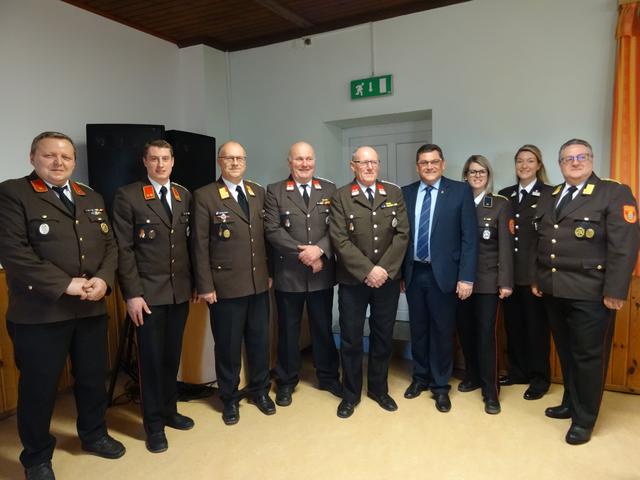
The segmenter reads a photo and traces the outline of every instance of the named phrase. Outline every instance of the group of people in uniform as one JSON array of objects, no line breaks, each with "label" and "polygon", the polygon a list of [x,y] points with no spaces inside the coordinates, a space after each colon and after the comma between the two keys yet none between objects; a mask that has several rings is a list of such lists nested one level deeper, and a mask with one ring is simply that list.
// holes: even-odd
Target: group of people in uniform
[{"label": "group of people in uniform", "polygon": [[[363,332],[368,318],[369,332],[366,395],[388,412],[399,408],[388,392],[388,373],[399,294],[405,291],[409,308],[413,373],[404,398],[413,399],[430,390],[438,412],[449,412],[456,327],[465,358],[465,376],[458,386],[460,393],[481,389],[486,413],[500,413],[499,386],[526,382],[525,400],[540,399],[549,388],[549,328],[553,334],[565,379],[562,404],[545,410],[547,417],[572,420],[565,441],[577,445],[590,440],[601,401],[616,311],[623,306],[637,254],[639,230],[636,203],[629,187],[593,174],[593,150],[586,141],[573,138],[560,147],[558,161],[565,181],[555,188],[548,186],[540,149],[526,144],[515,153],[516,185],[493,194],[493,171],[487,158],[475,154],[465,162],[461,182],[442,176],[447,162],[438,144],[421,145],[416,154],[417,182],[401,188],[379,178],[380,160],[374,147],[358,147],[349,163],[355,179],[341,188],[315,175],[316,158],[311,144],[295,142],[287,154],[290,176],[265,188],[244,178],[248,161],[244,146],[232,140],[220,146],[217,157],[219,180],[192,192],[170,180],[174,160],[172,146],[162,139],[147,143],[142,158],[148,176],[115,192],[110,223],[101,195],[71,179],[77,155],[73,140],[60,132],[43,132],[33,140],[29,157],[34,169],[28,176],[0,183],[0,261],[6,270],[9,292],[7,323],[19,369],[18,432],[24,448],[20,457],[28,479],[54,479],[51,461],[56,441],[49,431],[58,379],[68,355],[71,359],[78,416],[77,428],[83,450],[109,459],[123,456],[126,447],[108,434],[105,422],[107,364],[105,295],[112,291],[116,276],[134,326],[139,365],[142,417],[148,451],[158,453],[169,448],[164,428],[192,429],[195,421],[177,411],[176,379],[190,301],[208,303],[215,346],[215,363],[224,424],[233,425],[240,420],[239,400],[246,398],[267,416],[292,403],[301,368],[299,340],[304,308],[308,316],[317,386],[339,398],[337,417],[350,418],[361,400],[363,384]],[[278,322],[275,402],[270,398],[269,290],[274,287]],[[497,377],[496,315],[499,301],[503,299],[509,362],[508,376]],[[334,284],[338,284],[340,348],[335,347],[332,330]],[[239,390],[242,344],[246,347],[248,385]]]}]

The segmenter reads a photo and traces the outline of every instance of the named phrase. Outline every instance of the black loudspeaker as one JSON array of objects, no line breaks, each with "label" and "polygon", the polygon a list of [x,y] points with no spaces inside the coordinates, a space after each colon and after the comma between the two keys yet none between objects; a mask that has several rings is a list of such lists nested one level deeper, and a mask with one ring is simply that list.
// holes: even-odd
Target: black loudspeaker
[{"label": "black loudspeaker", "polygon": [[164,138],[173,146],[175,161],[170,180],[177,182],[191,191],[210,183],[216,181],[216,141],[214,137],[176,130],[167,130]]},{"label": "black loudspeaker", "polygon": [[110,211],[112,200],[116,190],[121,186],[145,178],[146,172],[142,160],[144,145],[150,141],[164,138],[165,129],[163,125],[111,124],[86,124],[88,170],[90,186],[100,193],[104,198],[108,210]]}]

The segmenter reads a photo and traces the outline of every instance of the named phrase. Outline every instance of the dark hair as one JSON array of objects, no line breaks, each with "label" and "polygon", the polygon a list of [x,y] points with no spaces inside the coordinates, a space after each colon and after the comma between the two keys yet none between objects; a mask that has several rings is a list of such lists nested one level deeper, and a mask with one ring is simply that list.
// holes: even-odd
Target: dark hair
[{"label": "dark hair", "polygon": [[168,148],[171,153],[172,158],[173,156],[173,150],[172,145],[168,142],[162,139],[157,139],[159,140],[154,140],[149,142],[145,144],[144,149],[143,157],[146,157],[150,148],[152,147],[163,148]]},{"label": "dark hair", "polygon": [[72,145],[74,153],[74,159],[76,156],[76,147],[72,139],[68,136],[62,133],[53,131],[45,131],[36,136],[33,140],[31,146],[30,151],[30,155],[34,154],[40,141],[49,138],[59,139],[68,141]]},{"label": "dark hair", "polygon": [[561,161],[562,151],[566,148],[572,145],[579,145],[584,146],[588,148],[591,155],[592,157],[593,155],[593,151],[592,147],[589,142],[586,141],[581,139],[575,138],[574,138],[567,141],[560,147],[558,155],[558,161],[560,162]]},{"label": "dark hair", "polygon": [[444,162],[444,156],[442,152],[442,150],[438,145],[434,144],[425,144],[418,148],[418,149],[416,153],[416,163],[418,162],[420,154],[427,153],[434,151],[438,151],[440,157]]},{"label": "dark hair", "polygon": [[[517,160],[518,155],[522,152],[527,152],[531,153],[535,156],[537,160],[540,165],[540,169],[536,170],[536,178],[546,184],[550,183],[549,182],[542,156],[541,150],[536,146],[532,144],[525,144],[518,149],[514,156],[514,161],[518,161]],[[516,174],[516,181],[518,184],[519,180]]]}]

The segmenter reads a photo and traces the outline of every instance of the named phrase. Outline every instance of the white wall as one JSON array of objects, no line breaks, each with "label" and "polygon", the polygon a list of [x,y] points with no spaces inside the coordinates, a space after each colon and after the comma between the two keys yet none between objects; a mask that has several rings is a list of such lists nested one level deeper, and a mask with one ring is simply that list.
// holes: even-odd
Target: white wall
[{"label": "white wall", "polygon": [[284,159],[288,145],[303,137],[316,146],[320,174],[343,182],[348,176],[340,148],[339,129],[325,125],[325,121],[419,110],[433,110],[433,140],[444,148],[450,177],[459,178],[461,165],[470,154],[483,153],[497,165],[496,185],[502,186],[513,183],[513,153],[523,143],[533,143],[542,148],[553,182],[560,180],[556,159],[558,146],[567,139],[578,135],[593,143],[596,159],[595,170],[607,177],[615,49],[616,2],[612,0],[478,0],[461,4],[374,23],[376,74],[394,74],[394,96],[354,102],[349,99],[349,81],[371,75],[369,25],[314,36],[310,48],[298,40],[231,54],[231,133],[248,147],[249,176],[266,184],[286,174]]},{"label": "white wall", "polygon": [[78,164],[74,178],[87,180],[85,123],[139,123],[164,124],[169,128],[181,128],[178,100],[179,49],[172,44],[58,1],[24,0],[1,0],[0,6],[0,140],[3,149],[1,161],[0,180],[25,175],[31,170],[28,161],[29,145],[34,136],[45,130],[58,130],[70,135],[79,146]]}]

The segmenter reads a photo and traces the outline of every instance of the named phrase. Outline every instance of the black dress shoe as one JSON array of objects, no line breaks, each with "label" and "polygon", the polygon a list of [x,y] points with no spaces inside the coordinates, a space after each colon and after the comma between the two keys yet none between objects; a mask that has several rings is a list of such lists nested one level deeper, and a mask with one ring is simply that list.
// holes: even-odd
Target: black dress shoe
[{"label": "black dress shoe", "polygon": [[451,403],[449,397],[447,393],[434,393],[433,396],[437,410],[444,413],[450,411],[451,407]]},{"label": "black dress shoe", "polygon": [[29,467],[25,469],[25,478],[28,480],[55,480],[55,476],[53,472],[51,462],[47,462],[40,464]]},{"label": "black dress shoe", "polygon": [[165,418],[165,426],[180,430],[191,430],[194,426],[194,420],[176,412]]},{"label": "black dress shoe", "polygon": [[500,375],[499,378],[499,384],[502,386],[509,386],[514,384],[514,383],[511,378],[507,375]]},{"label": "black dress shoe", "polygon": [[275,401],[278,406],[283,406],[283,407],[291,405],[292,401],[292,396],[293,388],[288,386],[284,387],[278,387],[276,394],[276,399]]},{"label": "black dress shoe", "polygon": [[323,383],[319,384],[318,389],[330,392],[332,394],[338,398],[342,398],[343,392],[343,388],[341,384],[337,382],[333,383],[329,383],[325,384]]},{"label": "black dress shoe", "polygon": [[416,398],[420,396],[421,392],[427,390],[428,387],[416,381],[412,381],[411,383],[404,393],[404,397],[408,399],[412,399]]},{"label": "black dress shoe", "polygon": [[572,417],[571,409],[568,407],[562,405],[558,405],[560,406],[549,407],[545,409],[545,416],[556,419],[568,419]]},{"label": "black dress shoe", "polygon": [[102,437],[95,441],[88,443],[82,442],[81,446],[83,450],[101,457],[111,459],[116,459],[122,457],[126,450],[123,444],[105,433]]},{"label": "black dress shoe", "polygon": [[239,419],[239,406],[237,401],[230,401],[224,403],[222,418],[226,425],[233,425],[238,423]]},{"label": "black dress shoe", "polygon": [[534,390],[530,387],[525,392],[523,396],[524,400],[536,400],[542,398],[545,394],[547,392],[542,392]]},{"label": "black dress shoe", "polygon": [[337,409],[337,416],[341,418],[346,418],[350,417],[353,413],[356,406],[356,404],[349,402],[346,400],[342,400],[339,405]]},{"label": "black dress shoe", "polygon": [[580,445],[589,442],[592,432],[592,428],[583,427],[575,424],[572,424],[565,437],[566,442],[572,445]]},{"label": "black dress shoe", "polygon": [[253,402],[262,413],[266,415],[272,415],[276,413],[276,407],[274,403],[269,396],[265,393],[257,395],[253,398]]},{"label": "black dress shoe", "polygon": [[484,409],[487,414],[499,414],[501,411],[501,407],[499,401],[496,399],[489,399],[484,401],[485,405]]},{"label": "black dress shoe", "polygon": [[459,383],[457,389],[461,392],[465,393],[469,392],[474,391],[480,388],[480,384],[476,382],[474,382],[470,380],[463,380],[463,381]]},{"label": "black dress shoe", "polygon": [[372,392],[367,392],[367,396],[378,403],[380,407],[388,411],[396,411],[398,408],[396,402],[389,395],[385,393],[381,394],[375,394]]},{"label": "black dress shoe", "polygon": [[147,433],[146,442],[145,442],[147,450],[153,453],[160,453],[166,451],[168,448],[168,442],[164,432]]}]

